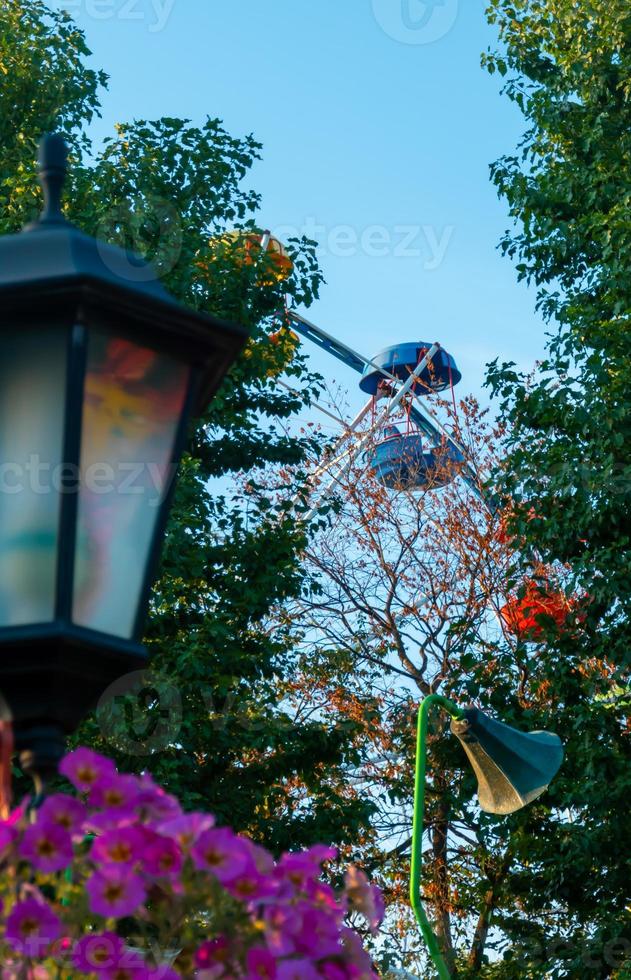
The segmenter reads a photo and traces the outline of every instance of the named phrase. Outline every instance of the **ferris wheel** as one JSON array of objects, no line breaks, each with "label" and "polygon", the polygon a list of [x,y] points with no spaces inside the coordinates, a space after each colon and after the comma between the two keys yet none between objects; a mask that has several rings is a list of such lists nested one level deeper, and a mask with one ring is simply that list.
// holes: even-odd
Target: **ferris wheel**
[{"label": "ferris wheel", "polygon": [[[283,324],[304,340],[312,343],[360,375],[359,388],[369,399],[351,422],[328,410],[321,401],[314,401],[315,409],[334,421],[342,432],[325,458],[310,474],[309,509],[303,519],[307,521],[314,517],[359,460],[364,460],[368,471],[385,487],[392,491],[434,491],[459,478],[491,510],[458,433],[442,422],[432,403],[433,397],[450,391],[455,406],[454,388],[463,378],[454,359],[438,342],[406,341],[387,347],[373,358],[358,352],[286,305],[283,314]],[[293,263],[282,243],[266,230],[262,235],[231,233],[244,239],[244,263],[257,265],[265,256],[273,278],[280,283],[291,274]],[[291,386],[279,379],[278,383],[291,392]]]},{"label": "ferris wheel", "polygon": [[454,359],[438,342],[410,341],[388,346],[373,358],[361,354],[294,311],[287,310],[287,325],[305,340],[310,341],[360,375],[359,389],[370,397],[350,423],[335,416],[316,403],[315,407],[337,421],[343,430],[326,459],[311,475],[311,508],[305,516],[307,520],[314,516],[357,461],[363,456],[377,481],[390,490],[422,491],[439,489],[452,479],[462,479],[473,492],[488,505],[468,459],[466,450],[456,436],[440,420],[431,403],[431,396],[453,390],[462,377]]}]

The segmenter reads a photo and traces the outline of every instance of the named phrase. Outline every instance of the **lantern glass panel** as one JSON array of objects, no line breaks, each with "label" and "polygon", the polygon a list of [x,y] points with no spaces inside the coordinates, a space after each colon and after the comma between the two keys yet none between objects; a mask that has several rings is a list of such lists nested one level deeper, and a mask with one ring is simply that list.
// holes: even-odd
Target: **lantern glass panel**
[{"label": "lantern glass panel", "polygon": [[52,621],[55,616],[55,605],[59,532],[66,382],[67,331],[48,327],[24,327],[20,331],[0,333],[0,627],[32,625]]},{"label": "lantern glass panel", "polygon": [[88,343],[80,461],[81,487],[79,494],[72,621],[79,625],[127,639],[132,638],[156,525],[170,480],[174,444],[188,387],[190,368],[174,359],[121,338],[91,330]]}]

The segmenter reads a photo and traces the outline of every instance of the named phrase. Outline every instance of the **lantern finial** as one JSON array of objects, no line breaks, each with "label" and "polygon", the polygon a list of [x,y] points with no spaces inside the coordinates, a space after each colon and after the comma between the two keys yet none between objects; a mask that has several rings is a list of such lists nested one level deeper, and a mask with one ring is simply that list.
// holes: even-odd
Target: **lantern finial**
[{"label": "lantern finial", "polygon": [[44,209],[39,220],[38,224],[57,224],[67,222],[61,210],[61,198],[67,171],[67,148],[64,138],[59,134],[48,134],[42,138],[39,148],[39,177],[44,196]]}]

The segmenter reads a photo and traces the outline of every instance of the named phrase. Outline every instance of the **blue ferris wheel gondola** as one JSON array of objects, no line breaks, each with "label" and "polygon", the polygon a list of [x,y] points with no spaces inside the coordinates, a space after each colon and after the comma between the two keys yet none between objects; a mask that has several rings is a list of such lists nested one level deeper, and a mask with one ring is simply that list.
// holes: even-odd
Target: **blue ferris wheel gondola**
[{"label": "blue ferris wheel gondola", "polygon": [[368,463],[378,481],[388,488],[396,490],[413,490],[438,489],[445,486],[454,479],[454,466],[450,465],[464,463],[464,456],[451,445],[429,448],[421,435],[417,433],[402,434],[396,426],[388,426],[384,431],[384,437],[367,456]]},{"label": "blue ferris wheel gondola", "polygon": [[[421,342],[399,344],[384,349],[373,359],[373,363],[366,365],[360,384],[361,390],[374,396],[377,392],[380,382],[389,379],[375,365],[379,365],[383,370],[403,381],[407,380],[422,358],[432,347],[431,343],[420,341]],[[453,357],[441,348],[434,357],[431,364],[426,367],[420,376],[416,393],[421,394],[442,391],[460,382],[462,376]]]}]

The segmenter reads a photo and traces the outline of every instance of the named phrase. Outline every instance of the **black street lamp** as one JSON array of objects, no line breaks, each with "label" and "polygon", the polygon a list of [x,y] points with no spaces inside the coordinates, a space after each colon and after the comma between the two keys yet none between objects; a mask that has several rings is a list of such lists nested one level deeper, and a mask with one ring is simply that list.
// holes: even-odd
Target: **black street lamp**
[{"label": "black street lamp", "polygon": [[84,235],[64,218],[60,204],[68,154],[61,136],[47,136],[40,147],[40,177],[46,204],[40,219],[19,234],[0,238],[0,685],[23,767],[40,780],[56,769],[65,739],[112,680],[147,663],[141,642],[150,593],[170,505],[171,492],[191,413],[207,405],[246,340],[244,329],[185,308],[163,289],[153,268],[137,256]]}]

